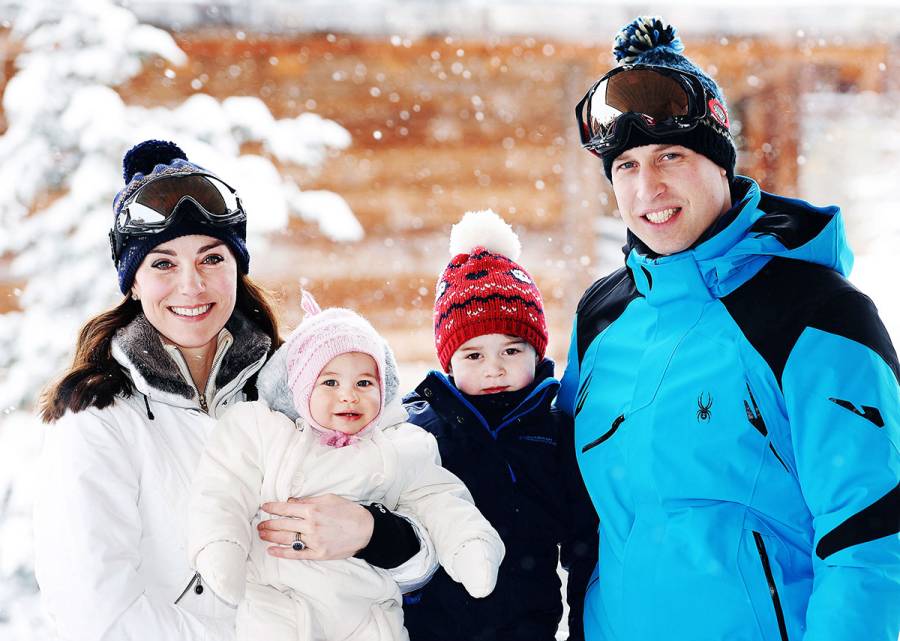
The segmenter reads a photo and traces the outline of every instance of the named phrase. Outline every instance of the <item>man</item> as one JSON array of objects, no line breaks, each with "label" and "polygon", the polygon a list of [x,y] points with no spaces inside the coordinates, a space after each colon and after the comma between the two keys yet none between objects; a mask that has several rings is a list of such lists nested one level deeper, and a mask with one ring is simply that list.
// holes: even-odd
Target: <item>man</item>
[{"label": "man", "polygon": [[625,267],[591,285],[578,306],[568,364],[557,403],[574,416],[578,464],[601,520],[598,572],[584,603],[587,640],[896,640],[900,631],[900,478],[898,366],[896,353],[871,301],[845,279],[852,261],[838,207],[816,208],[804,202],[763,193],[754,181],[734,174],[735,152],[724,98],[718,86],[686,57],[673,29],[656,18],[639,18],[619,32],[614,49],[620,64],[592,87],[576,109],[584,146],[601,158],[629,232]]}]

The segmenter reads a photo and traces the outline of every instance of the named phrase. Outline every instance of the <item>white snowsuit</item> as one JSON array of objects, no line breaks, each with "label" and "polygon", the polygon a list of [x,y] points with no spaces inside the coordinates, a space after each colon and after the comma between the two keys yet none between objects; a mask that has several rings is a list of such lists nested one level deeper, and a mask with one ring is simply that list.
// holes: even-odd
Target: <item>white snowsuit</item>
[{"label": "white snowsuit", "polygon": [[[186,548],[190,482],[207,438],[217,424],[214,418],[244,398],[242,386],[265,363],[269,339],[236,312],[219,336],[214,368],[205,394],[209,414],[203,411],[184,359],[175,347],[164,345],[142,314],[113,339],[112,354],[134,384],[134,394],[117,397],[109,407],[68,413],[47,428],[37,478],[34,521],[36,573],[46,611],[59,639],[70,641],[229,641],[234,638],[234,607],[215,597],[212,590],[185,590],[193,575]],[[427,539],[420,536],[422,551],[391,573],[400,581],[423,584],[436,566]]]},{"label": "white snowsuit", "polygon": [[[425,527],[434,544],[439,559],[453,578],[475,571],[495,576],[505,549],[497,533],[474,506],[471,495],[459,479],[439,465],[438,445],[431,434],[406,422],[406,413],[397,399],[385,409],[377,425],[366,430],[355,444],[337,448],[322,444],[321,433],[258,402],[239,404],[226,413],[210,438],[196,474],[192,491],[189,554],[206,584],[227,601],[240,601],[246,568],[246,594],[238,609],[237,639],[357,641],[396,641],[409,638],[403,626],[401,593],[392,575],[357,558],[331,561],[303,561],[280,559],[266,554],[267,543],[255,536],[255,524],[268,516],[258,508],[262,503],[332,493],[357,502],[376,502],[411,515]],[[480,549],[483,565],[454,568],[454,556],[465,543]]]}]

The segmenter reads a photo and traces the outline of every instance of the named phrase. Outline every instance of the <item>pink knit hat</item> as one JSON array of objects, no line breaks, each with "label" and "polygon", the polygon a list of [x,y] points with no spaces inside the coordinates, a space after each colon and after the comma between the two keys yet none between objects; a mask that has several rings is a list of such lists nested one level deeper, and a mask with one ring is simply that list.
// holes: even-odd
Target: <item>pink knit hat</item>
[{"label": "pink knit hat", "polygon": [[[301,299],[301,307],[306,313],[305,317],[285,341],[287,374],[287,381],[292,393],[295,408],[304,421],[323,434],[323,442],[329,445],[340,447],[354,443],[362,433],[377,422],[384,408],[386,358],[383,339],[367,320],[352,310],[341,308],[329,308],[323,311],[310,293],[304,290]],[[379,410],[375,418],[354,436],[324,427],[315,422],[310,412],[309,401],[315,382],[323,368],[335,357],[350,352],[357,352],[369,355],[376,362],[381,400]]]}]

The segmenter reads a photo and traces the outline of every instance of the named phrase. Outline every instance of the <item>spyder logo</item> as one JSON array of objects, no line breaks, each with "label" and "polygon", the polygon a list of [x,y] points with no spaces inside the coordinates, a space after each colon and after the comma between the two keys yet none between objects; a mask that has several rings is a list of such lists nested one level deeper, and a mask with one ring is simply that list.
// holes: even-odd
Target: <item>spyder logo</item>
[{"label": "spyder logo", "polygon": [[698,422],[708,422],[711,417],[711,410],[713,403],[713,399],[710,393],[701,393],[697,400],[698,408],[696,415]]}]

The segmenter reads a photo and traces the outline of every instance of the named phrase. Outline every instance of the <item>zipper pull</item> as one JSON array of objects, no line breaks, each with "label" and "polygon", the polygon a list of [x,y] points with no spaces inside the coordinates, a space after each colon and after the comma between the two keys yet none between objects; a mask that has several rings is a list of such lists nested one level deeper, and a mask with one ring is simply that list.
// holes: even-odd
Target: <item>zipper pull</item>
[{"label": "zipper pull", "polygon": [[208,415],[209,411],[206,399],[204,394],[200,392],[199,396],[199,400],[200,406],[204,413],[205,411]]},{"label": "zipper pull", "polygon": [[[179,596],[174,603],[178,604],[191,588],[196,584],[198,584],[194,591],[198,593],[196,594],[201,594],[203,590],[202,586],[200,582],[200,576],[199,572],[195,572],[190,581]],[[199,589],[199,592],[196,591]]]},{"label": "zipper pull", "polygon": [[582,447],[581,453],[585,453],[591,449],[599,445],[612,436],[616,431],[625,419],[624,414],[620,414],[613,422],[609,430],[598,438]]}]

